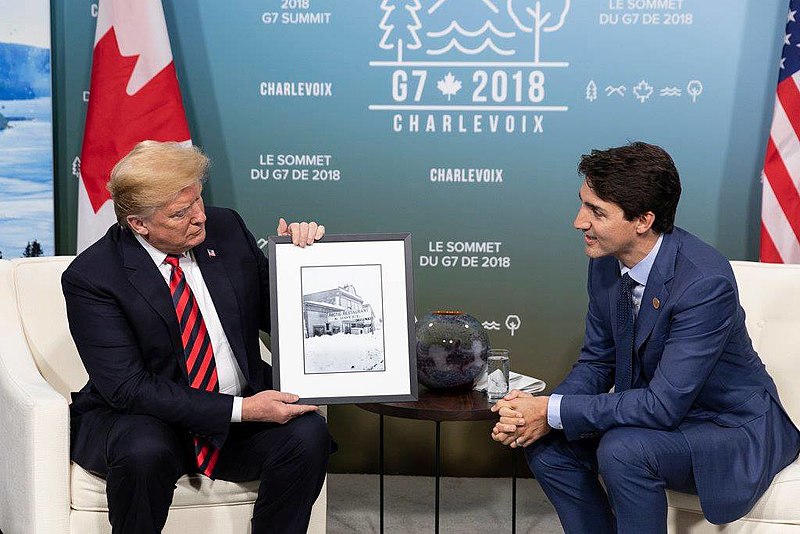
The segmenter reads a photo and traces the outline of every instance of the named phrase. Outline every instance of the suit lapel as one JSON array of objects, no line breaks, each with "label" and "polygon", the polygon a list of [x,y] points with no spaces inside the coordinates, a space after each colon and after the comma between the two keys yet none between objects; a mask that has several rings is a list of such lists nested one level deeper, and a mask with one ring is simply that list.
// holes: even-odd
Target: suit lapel
[{"label": "suit lapel", "polygon": [[209,291],[225,334],[241,370],[245,377],[249,377],[247,358],[242,332],[239,305],[235,291],[223,263],[224,249],[219,249],[208,239],[193,249],[195,259],[203,275],[203,279]]},{"label": "suit lapel", "polygon": [[[669,296],[667,284],[673,277],[676,257],[678,248],[678,238],[674,232],[664,235],[661,246],[649,275],[635,325],[635,351],[639,350],[652,331],[657,318]],[[659,299],[657,308],[654,299]]]},{"label": "suit lapel", "polygon": [[170,294],[169,288],[150,255],[142,248],[130,231],[122,231],[119,244],[128,278],[131,284],[167,324],[174,353],[181,369],[186,377],[182,342],[175,309]]}]

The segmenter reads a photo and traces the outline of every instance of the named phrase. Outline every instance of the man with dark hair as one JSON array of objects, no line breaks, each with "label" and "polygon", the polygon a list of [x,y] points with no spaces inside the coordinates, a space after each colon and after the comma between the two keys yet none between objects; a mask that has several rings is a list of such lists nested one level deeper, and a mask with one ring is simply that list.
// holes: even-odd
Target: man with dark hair
[{"label": "man with dark hair", "polygon": [[714,524],[726,523],[745,515],[767,488],[775,474],[798,457],[800,434],[782,407],[775,385],[751,344],[730,263],[715,249],[673,224],[681,189],[678,173],[670,156],[660,147],[638,142],[582,156],[578,171],[586,178],[579,191],[581,205],[573,225],[584,235],[585,253],[589,256],[588,281],[589,302],[584,343],[577,363],[551,396],[536,397],[514,390],[492,408],[501,416],[492,433],[495,440],[512,447],[524,447],[528,465],[555,507],[566,533],[621,532],[666,532],[667,505],[665,487],[698,495],[706,518]]}]

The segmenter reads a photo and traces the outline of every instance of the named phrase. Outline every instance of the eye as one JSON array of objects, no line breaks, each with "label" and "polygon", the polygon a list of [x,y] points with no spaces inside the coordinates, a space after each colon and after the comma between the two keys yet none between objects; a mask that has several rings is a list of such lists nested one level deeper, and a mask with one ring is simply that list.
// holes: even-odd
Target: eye
[{"label": "eye", "polygon": [[172,219],[179,220],[185,217],[188,211],[184,209],[177,212],[172,215],[171,216]]}]

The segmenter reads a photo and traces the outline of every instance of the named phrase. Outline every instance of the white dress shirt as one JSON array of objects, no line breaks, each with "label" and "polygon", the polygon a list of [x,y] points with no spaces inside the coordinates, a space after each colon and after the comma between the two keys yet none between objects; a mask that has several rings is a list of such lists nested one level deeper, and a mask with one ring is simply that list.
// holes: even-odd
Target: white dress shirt
[{"label": "white dress shirt", "polygon": [[[627,273],[638,284],[632,288],[632,298],[634,306],[634,317],[638,315],[649,274],[653,266],[663,239],[663,234],[658,236],[658,240],[646,257],[629,269],[620,262],[619,263],[621,276]],[[547,415],[548,425],[555,429],[563,429],[560,410],[562,395],[558,394],[552,394],[548,399]]]},{"label": "white dress shirt", "polygon": [[[235,358],[222,326],[214,304],[203,278],[202,273],[191,251],[181,255],[179,263],[202,314],[211,341],[217,372],[219,392],[234,396],[231,422],[241,422],[242,402],[241,394],[247,382]],[[135,235],[137,239],[151,257],[168,285],[171,274],[172,267],[164,261],[168,255],[154,247],[138,234]]]}]

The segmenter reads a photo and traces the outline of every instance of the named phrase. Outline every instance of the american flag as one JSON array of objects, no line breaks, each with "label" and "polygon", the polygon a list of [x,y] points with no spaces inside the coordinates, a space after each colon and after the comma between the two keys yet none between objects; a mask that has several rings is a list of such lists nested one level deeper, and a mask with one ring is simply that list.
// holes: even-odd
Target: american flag
[{"label": "american flag", "polygon": [[781,263],[800,263],[800,0],[791,0],[789,9],[773,117],[762,176],[763,191],[760,258],[762,262]]}]

